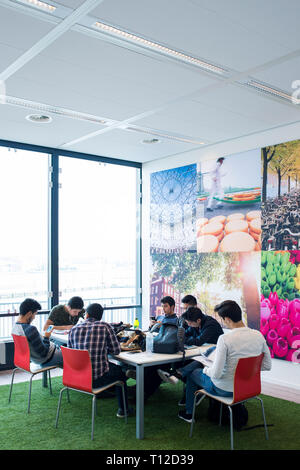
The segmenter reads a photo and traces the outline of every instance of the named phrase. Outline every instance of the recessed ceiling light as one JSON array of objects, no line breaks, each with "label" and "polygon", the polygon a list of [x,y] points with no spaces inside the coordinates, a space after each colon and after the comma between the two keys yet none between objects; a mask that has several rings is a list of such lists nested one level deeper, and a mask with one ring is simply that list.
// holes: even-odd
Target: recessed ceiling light
[{"label": "recessed ceiling light", "polygon": [[155,138],[151,139],[146,139],[142,140],[142,143],[145,144],[156,144],[160,142],[160,140]]},{"label": "recessed ceiling light", "polygon": [[160,137],[170,140],[198,145],[204,145],[204,142],[200,141],[197,141],[188,137],[169,134],[166,133],[161,131],[158,131],[154,129],[140,128],[136,126],[125,126],[123,129],[125,130],[142,133],[146,133]]},{"label": "recessed ceiling light", "polygon": [[32,122],[37,123],[49,123],[52,121],[52,117],[44,115],[41,115],[34,114],[26,116],[26,119]]},{"label": "recessed ceiling light", "polygon": [[228,71],[220,67],[197,58],[188,55],[179,51],[170,48],[161,44],[148,40],[144,38],[128,32],[106,24],[98,21],[91,25],[94,28],[100,30],[104,33],[111,35],[130,42],[140,46],[151,50],[168,56],[186,63],[188,63],[198,67],[204,70],[209,71],[215,73],[219,75],[227,75]]},{"label": "recessed ceiling light", "polygon": [[32,6],[39,9],[53,13],[56,9],[56,7],[45,2],[44,2],[37,0],[17,0],[18,3],[21,3],[27,5]]}]

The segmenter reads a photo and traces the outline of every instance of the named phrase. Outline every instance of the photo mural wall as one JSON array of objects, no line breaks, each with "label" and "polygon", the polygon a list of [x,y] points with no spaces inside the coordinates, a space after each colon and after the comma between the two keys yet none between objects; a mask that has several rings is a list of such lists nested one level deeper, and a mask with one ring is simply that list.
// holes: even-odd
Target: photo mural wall
[{"label": "photo mural wall", "polygon": [[235,300],[242,308],[244,321],[247,326],[261,331],[267,341],[272,356],[287,361],[300,362],[300,140],[227,156],[221,155],[215,160],[202,161],[195,164],[153,173],[151,175],[150,237],[151,265],[150,294],[150,316],[159,316],[162,312],[160,299],[166,295],[172,296],[176,303],[175,313],[179,315],[183,313],[181,298],[188,293],[194,295],[204,313],[214,316],[214,306],[224,300]]}]

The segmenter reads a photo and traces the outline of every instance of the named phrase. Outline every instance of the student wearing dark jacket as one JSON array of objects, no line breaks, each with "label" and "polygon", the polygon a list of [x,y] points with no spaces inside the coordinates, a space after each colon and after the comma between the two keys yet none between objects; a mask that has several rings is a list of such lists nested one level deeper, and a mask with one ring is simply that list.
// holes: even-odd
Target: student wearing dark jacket
[{"label": "student wearing dark jacket", "polygon": [[212,317],[204,314],[202,312],[199,308],[195,307],[190,307],[182,316],[185,320],[188,326],[185,332],[185,345],[193,345],[200,346],[206,343],[212,344],[216,344],[219,336],[223,334],[223,330],[218,321]]},{"label": "student wearing dark jacket", "polygon": [[[192,345],[201,346],[206,343],[211,344],[216,344],[219,337],[223,334],[223,330],[218,321],[212,317],[205,315],[198,307],[190,307],[182,316],[186,323],[187,324],[185,334],[185,343],[187,346]],[[173,373],[169,373],[161,370],[159,373],[161,379],[168,383],[177,383],[179,379],[186,383],[186,376],[194,370],[203,366],[197,361],[192,360],[187,362],[185,365]],[[179,406],[185,406],[185,390],[183,396],[179,403]]]}]

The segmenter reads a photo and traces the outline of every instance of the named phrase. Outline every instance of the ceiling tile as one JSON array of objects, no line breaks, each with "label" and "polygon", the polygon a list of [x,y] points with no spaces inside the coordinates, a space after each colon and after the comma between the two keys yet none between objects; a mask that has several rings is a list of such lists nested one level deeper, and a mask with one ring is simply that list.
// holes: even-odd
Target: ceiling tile
[{"label": "ceiling tile", "polygon": [[146,117],[136,122],[136,125],[158,129],[164,127],[165,131],[174,132],[191,136],[198,139],[202,139],[212,141],[227,139],[257,131],[267,127],[266,122],[261,119],[248,117],[230,110],[221,108],[210,104],[204,104],[195,101],[187,100],[170,106],[163,111],[149,117]]},{"label": "ceiling tile", "polygon": [[300,38],[299,18],[300,12],[300,5],[299,0],[275,0],[246,0],[242,1],[238,0],[207,0],[187,0],[191,4],[197,5],[200,10],[204,8],[208,10],[213,11],[220,17],[224,18],[224,20],[233,22],[244,27],[250,32],[259,34],[263,38],[264,36],[269,43],[270,39],[274,44],[287,46],[291,50],[295,50],[299,48]]},{"label": "ceiling tile", "polygon": [[171,141],[166,139],[160,139],[160,142],[156,144],[143,144],[142,140],[151,138],[150,134],[138,133],[117,129],[97,136],[86,141],[81,142],[64,148],[67,150],[72,150],[80,152],[85,152],[110,157],[142,162],[150,161],[156,159],[166,157],[175,153],[179,153],[196,148],[198,147],[192,144]]},{"label": "ceiling tile", "polygon": [[282,102],[261,94],[254,90],[247,89],[246,87],[232,84],[213,90],[209,90],[205,93],[199,93],[194,96],[194,100],[205,105],[219,109],[221,113],[227,111],[256,120],[259,122],[265,123],[267,127],[281,125],[300,120],[300,106],[295,106],[291,104]]},{"label": "ceiling tile", "polygon": [[16,10],[13,10],[8,8],[0,7],[0,17],[1,21],[0,36],[0,43],[23,51],[30,48],[53,28],[53,23],[42,21],[32,16],[24,14]]},{"label": "ceiling tile", "polygon": [[66,7],[70,8],[75,9],[82,5],[83,4],[85,0],[55,0],[55,3],[57,3]]}]

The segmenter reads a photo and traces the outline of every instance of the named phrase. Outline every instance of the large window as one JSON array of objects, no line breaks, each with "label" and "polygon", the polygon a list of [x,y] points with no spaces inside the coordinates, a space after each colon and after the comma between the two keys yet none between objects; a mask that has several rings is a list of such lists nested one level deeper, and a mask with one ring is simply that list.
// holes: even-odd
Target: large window
[{"label": "large window", "polygon": [[1,222],[0,241],[0,313],[13,313],[18,310],[20,302],[26,297],[36,298],[42,305],[44,309],[48,309],[48,165],[48,155],[24,150],[17,150],[0,147],[0,218]]},{"label": "large window", "polygon": [[105,320],[132,322],[135,317],[141,315],[140,242],[140,165],[127,162],[116,164],[112,160],[79,154],[61,156],[57,150],[0,141],[0,215],[1,219],[0,246],[0,338],[8,337],[20,304],[26,297],[32,297],[40,302],[45,315],[37,320],[40,329],[49,309],[58,303],[63,303],[76,294],[81,296],[87,305],[92,302],[100,302],[105,308]]},{"label": "large window", "polygon": [[86,304],[97,301],[101,302],[103,306],[134,305],[139,304],[139,284],[137,268],[137,255],[139,232],[139,205],[137,201],[137,187],[139,171],[135,168],[65,157],[60,157],[59,224],[59,270],[60,302],[64,302],[73,295],[80,295],[84,300]]}]

